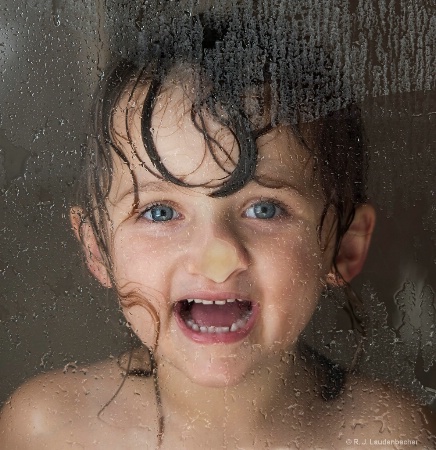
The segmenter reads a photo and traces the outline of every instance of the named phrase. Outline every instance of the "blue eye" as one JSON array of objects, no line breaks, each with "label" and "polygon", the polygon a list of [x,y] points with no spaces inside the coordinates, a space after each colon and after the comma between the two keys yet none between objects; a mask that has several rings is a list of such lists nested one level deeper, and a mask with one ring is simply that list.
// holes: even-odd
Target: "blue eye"
[{"label": "blue eye", "polygon": [[282,212],[281,208],[271,202],[263,201],[255,204],[248,208],[246,212],[246,217],[250,218],[261,219],[272,219],[278,215]]},{"label": "blue eye", "polygon": [[163,204],[159,204],[149,207],[142,215],[142,217],[150,221],[155,222],[162,222],[169,221],[173,219],[178,217],[178,213],[171,207]]}]

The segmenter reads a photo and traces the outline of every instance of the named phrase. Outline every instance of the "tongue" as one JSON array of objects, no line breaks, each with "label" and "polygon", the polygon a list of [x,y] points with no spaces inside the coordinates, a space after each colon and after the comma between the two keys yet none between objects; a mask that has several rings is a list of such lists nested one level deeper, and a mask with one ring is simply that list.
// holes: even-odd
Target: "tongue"
[{"label": "tongue", "polygon": [[201,326],[231,327],[232,324],[238,320],[244,318],[249,309],[245,304],[239,305],[237,301],[232,303],[227,303],[224,305],[206,305],[198,303],[194,303],[191,308],[190,314],[195,323]]}]

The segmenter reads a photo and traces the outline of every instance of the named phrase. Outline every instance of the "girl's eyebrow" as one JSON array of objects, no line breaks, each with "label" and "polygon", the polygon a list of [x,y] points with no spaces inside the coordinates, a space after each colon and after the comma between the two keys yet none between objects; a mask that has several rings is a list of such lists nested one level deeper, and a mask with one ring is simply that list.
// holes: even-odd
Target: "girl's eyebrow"
[{"label": "girl's eyebrow", "polygon": [[[310,193],[305,191],[301,187],[287,179],[279,177],[277,178],[266,175],[260,175],[249,182],[268,189],[282,189],[293,192],[305,200]],[[182,190],[182,187],[166,181],[150,181],[152,182],[143,183],[138,186],[137,190],[144,193],[149,192],[167,193]],[[135,193],[135,188],[132,184],[128,190],[120,190],[115,197],[115,202],[118,203],[126,197]]]},{"label": "girl's eyebrow", "polygon": [[302,189],[301,187],[287,179],[279,178],[273,178],[266,175],[257,176],[255,180],[252,180],[258,185],[266,188],[273,189],[277,189],[277,190],[281,189],[294,192],[298,195],[303,198],[307,198],[309,193]]},{"label": "girl's eyebrow", "polygon": [[[138,192],[169,192],[174,190],[177,186],[172,184],[164,181],[157,181],[153,182],[149,182],[141,184],[137,187]],[[118,192],[115,198],[115,202],[117,203],[122,200],[126,197],[134,194],[136,190],[133,184],[127,191],[123,190],[120,192]]]}]

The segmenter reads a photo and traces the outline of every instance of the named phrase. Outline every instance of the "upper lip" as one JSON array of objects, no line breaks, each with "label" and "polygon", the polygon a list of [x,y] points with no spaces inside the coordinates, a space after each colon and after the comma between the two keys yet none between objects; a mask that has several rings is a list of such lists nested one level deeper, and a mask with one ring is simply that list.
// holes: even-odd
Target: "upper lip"
[{"label": "upper lip", "polygon": [[191,291],[184,294],[176,299],[176,302],[188,299],[216,300],[237,299],[247,301],[252,301],[248,295],[240,292],[230,291],[212,291],[206,290],[208,291]]}]

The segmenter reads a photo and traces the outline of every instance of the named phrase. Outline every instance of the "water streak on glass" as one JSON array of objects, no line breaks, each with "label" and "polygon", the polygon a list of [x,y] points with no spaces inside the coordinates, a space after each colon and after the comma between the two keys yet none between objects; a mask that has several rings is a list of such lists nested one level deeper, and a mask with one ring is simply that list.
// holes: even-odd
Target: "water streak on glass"
[{"label": "water streak on glass", "polygon": [[63,0],[52,0],[52,19],[55,26],[58,27],[61,25],[61,10],[63,6]]}]

